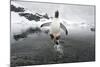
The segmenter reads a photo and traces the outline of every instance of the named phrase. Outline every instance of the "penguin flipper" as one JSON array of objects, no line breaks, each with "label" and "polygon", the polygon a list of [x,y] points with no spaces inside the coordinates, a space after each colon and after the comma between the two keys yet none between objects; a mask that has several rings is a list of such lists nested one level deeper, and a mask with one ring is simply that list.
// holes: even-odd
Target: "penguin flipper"
[{"label": "penguin flipper", "polygon": [[48,23],[43,23],[40,27],[48,26],[52,23],[50,22],[46,22]]},{"label": "penguin flipper", "polygon": [[64,24],[60,23],[60,27],[65,31],[66,35],[68,35],[68,31]]}]

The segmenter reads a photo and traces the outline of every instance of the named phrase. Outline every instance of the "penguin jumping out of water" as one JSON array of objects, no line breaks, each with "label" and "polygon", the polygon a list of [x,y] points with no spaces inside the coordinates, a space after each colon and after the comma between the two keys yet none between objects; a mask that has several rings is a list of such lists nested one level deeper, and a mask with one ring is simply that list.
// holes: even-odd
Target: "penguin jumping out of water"
[{"label": "penguin jumping out of water", "polygon": [[52,22],[48,22],[41,25],[41,27],[47,26],[50,25],[50,29],[49,30],[51,39],[53,40],[54,44],[54,48],[59,54],[63,55],[63,51],[62,46],[61,46],[59,41],[60,37],[60,31],[61,33],[60,28],[62,28],[64,30],[66,35],[68,35],[68,33],[67,29],[64,24],[62,24],[59,20],[59,12],[58,9],[55,13],[55,15]]}]

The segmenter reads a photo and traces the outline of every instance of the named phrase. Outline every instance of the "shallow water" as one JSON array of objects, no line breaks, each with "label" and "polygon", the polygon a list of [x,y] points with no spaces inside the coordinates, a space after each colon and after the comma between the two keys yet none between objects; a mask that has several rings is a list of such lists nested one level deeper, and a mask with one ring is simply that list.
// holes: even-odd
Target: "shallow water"
[{"label": "shallow water", "polygon": [[74,27],[74,29],[69,28],[71,29],[68,29],[69,33],[68,36],[64,35],[62,31],[61,38],[61,43],[60,43],[63,47],[64,52],[64,56],[61,58],[57,58],[56,53],[53,47],[53,43],[50,38],[49,35],[42,33],[41,32],[38,36],[37,34],[29,35],[27,38],[19,40],[20,41],[16,41],[12,43],[11,44],[11,62],[13,66],[14,64],[18,66],[27,65],[31,65],[44,64],[61,63],[75,62],[90,61],[94,61],[95,59],[95,33],[91,31],[87,30],[89,29],[84,29],[80,28],[82,29],[77,28],[77,31]]}]

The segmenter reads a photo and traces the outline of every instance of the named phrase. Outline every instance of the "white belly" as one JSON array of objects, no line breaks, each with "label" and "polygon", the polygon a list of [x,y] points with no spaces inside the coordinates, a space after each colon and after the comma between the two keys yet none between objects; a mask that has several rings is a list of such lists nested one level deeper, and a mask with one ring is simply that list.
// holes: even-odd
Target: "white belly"
[{"label": "white belly", "polygon": [[54,34],[60,33],[60,25],[59,21],[54,21],[52,24],[51,22],[50,31],[51,34],[56,33]]}]

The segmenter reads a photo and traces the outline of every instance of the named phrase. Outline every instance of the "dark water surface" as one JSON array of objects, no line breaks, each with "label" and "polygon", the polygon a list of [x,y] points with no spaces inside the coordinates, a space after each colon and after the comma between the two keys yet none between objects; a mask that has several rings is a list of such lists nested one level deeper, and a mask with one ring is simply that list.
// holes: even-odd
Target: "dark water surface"
[{"label": "dark water surface", "polygon": [[31,65],[46,64],[64,63],[77,62],[94,61],[95,59],[95,33],[90,31],[86,29],[69,29],[68,32],[69,30],[69,34],[68,36],[62,35],[61,36],[61,45],[63,46],[64,52],[64,56],[61,58],[57,58],[57,55],[55,51],[54,52],[53,44],[50,38],[47,34],[41,33],[42,34],[37,34],[29,35],[28,38],[23,39],[18,41],[12,42],[11,40],[11,65],[12,67],[19,66]]}]

